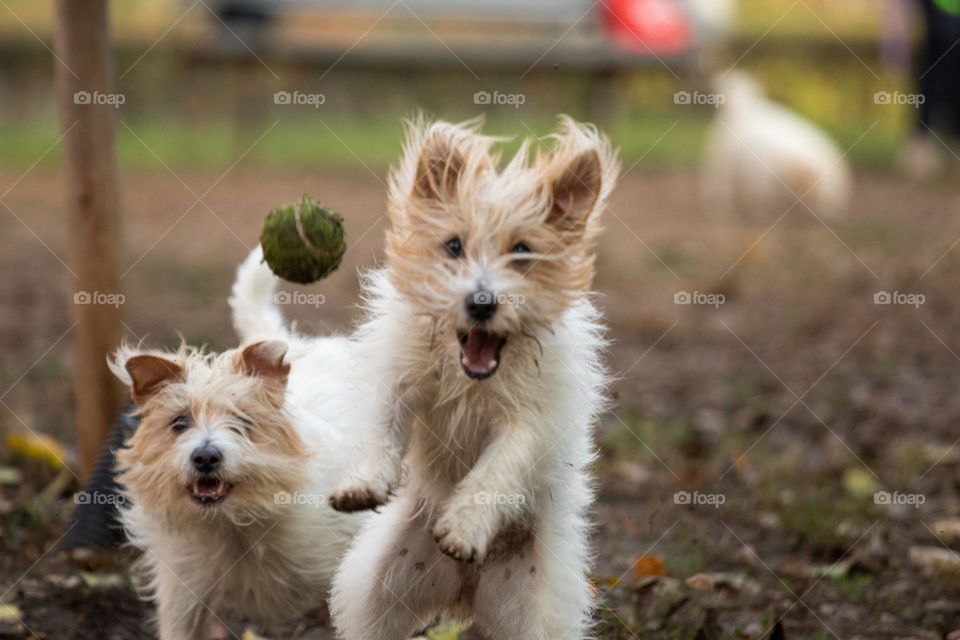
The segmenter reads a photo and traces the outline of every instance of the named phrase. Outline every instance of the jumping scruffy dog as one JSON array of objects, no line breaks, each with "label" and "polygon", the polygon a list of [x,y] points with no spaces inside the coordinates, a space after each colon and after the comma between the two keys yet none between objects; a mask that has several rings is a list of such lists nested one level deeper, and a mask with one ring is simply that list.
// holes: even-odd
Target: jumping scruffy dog
[{"label": "jumping scruffy dog", "polygon": [[[590,624],[592,604],[586,511],[593,498],[587,467],[594,456],[591,429],[604,403],[605,375],[600,352],[604,345],[602,321],[589,296],[600,215],[618,174],[618,162],[607,140],[594,129],[563,118],[551,152],[536,152],[528,140],[504,167],[490,150],[496,140],[479,134],[476,125],[416,122],[409,127],[403,159],[390,175],[388,208],[392,226],[387,238],[387,267],[370,275],[365,288],[370,317],[354,336],[374,365],[371,379],[390,394],[379,403],[390,414],[379,437],[362,440],[360,460],[334,493],[334,506],[344,510],[367,508],[386,502],[392,489],[397,495],[365,524],[335,577],[332,605],[335,626],[345,640],[400,640],[439,617],[471,618],[480,631],[494,638],[553,640],[584,638]],[[398,488],[400,455],[407,475]]]},{"label": "jumping scruffy dog", "polygon": [[345,338],[306,339],[289,335],[271,300],[275,279],[262,263],[259,247],[240,268],[231,301],[236,327],[247,346],[216,355],[186,348],[170,353],[121,348],[111,364],[115,374],[129,386],[142,421],[125,448],[118,451],[119,477],[129,500],[121,515],[132,544],[144,551],[139,567],[147,594],[157,601],[159,634],[162,640],[187,640],[209,638],[208,622],[226,614],[242,615],[270,625],[324,604],[335,569],[356,528],[358,518],[333,511],[325,501],[343,470],[339,462],[353,425],[375,419],[365,414],[361,379],[354,379],[350,341]]}]

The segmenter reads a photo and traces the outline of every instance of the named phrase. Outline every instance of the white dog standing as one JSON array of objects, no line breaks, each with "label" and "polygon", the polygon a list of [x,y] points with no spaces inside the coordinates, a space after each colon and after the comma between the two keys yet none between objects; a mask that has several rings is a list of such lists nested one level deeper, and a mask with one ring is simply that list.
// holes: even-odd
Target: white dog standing
[{"label": "white dog standing", "polygon": [[[503,169],[490,149],[495,140],[478,134],[473,125],[413,123],[409,130],[403,159],[391,175],[388,207],[393,229],[387,237],[388,267],[368,277],[366,293],[370,317],[356,334],[377,385],[391,393],[376,402],[387,414],[384,431],[358,445],[358,464],[335,493],[334,505],[343,510],[370,508],[387,501],[394,488],[397,496],[366,523],[338,572],[332,600],[335,627],[346,640],[401,640],[438,617],[469,618],[489,637],[531,640],[581,639],[588,633],[593,605],[586,512],[593,498],[587,467],[595,455],[591,431],[604,402],[606,376],[599,356],[604,344],[601,319],[589,299],[600,213],[617,177],[618,163],[607,141],[593,129],[564,118],[553,152],[532,154],[527,143]],[[406,481],[398,487],[401,454],[405,461]]]},{"label": "white dog standing", "polygon": [[231,300],[235,326],[247,346],[215,355],[185,348],[173,353],[120,348],[111,364],[116,375],[130,386],[142,420],[126,447],[118,452],[120,476],[130,503],[121,514],[132,544],[145,552],[139,561],[148,596],[155,598],[161,640],[199,640],[208,637],[208,622],[225,614],[240,615],[268,624],[278,623],[310,609],[324,606],[336,568],[361,519],[332,510],[326,501],[345,470],[341,460],[356,426],[373,423],[380,416],[367,401],[364,378],[354,359],[355,343],[345,337],[303,338],[289,334],[272,300],[276,278],[264,267],[259,246],[239,269]]},{"label": "white dog standing", "polygon": [[837,217],[845,212],[850,196],[851,173],[841,151],[822,130],[788,109],[767,99],[761,85],[741,71],[730,70],[716,82],[716,90],[723,101],[709,132],[705,153],[703,182],[706,205],[732,211],[738,206],[746,209],[744,213],[770,223],[801,197],[818,216]]}]

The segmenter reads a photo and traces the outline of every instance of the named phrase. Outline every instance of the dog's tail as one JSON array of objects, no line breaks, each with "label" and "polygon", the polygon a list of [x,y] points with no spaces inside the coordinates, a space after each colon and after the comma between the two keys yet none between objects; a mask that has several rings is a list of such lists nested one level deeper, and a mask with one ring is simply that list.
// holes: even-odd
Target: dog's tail
[{"label": "dog's tail", "polygon": [[235,329],[242,342],[270,339],[285,339],[290,336],[285,322],[274,301],[276,286],[278,279],[264,262],[262,248],[258,245],[238,268],[236,277],[229,300]]}]

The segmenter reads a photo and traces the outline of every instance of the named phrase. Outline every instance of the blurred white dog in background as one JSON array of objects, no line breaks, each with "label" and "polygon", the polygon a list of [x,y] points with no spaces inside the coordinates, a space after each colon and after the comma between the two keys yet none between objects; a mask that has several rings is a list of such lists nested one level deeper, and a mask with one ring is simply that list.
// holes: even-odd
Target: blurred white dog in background
[{"label": "blurred white dog in background", "polygon": [[764,220],[779,217],[800,198],[817,216],[836,217],[844,213],[850,196],[851,172],[842,152],[825,132],[799,115],[767,98],[762,87],[755,79],[740,71],[729,70],[715,82],[719,97],[718,114],[711,126],[705,150],[703,174],[703,191],[708,206],[729,211],[736,210],[748,217]]}]

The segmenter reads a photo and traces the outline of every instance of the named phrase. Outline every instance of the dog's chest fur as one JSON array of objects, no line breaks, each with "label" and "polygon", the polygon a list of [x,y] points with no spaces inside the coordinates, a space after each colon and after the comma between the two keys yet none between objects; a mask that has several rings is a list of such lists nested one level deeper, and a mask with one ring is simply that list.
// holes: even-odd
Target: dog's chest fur
[{"label": "dog's chest fur", "polygon": [[418,402],[409,408],[409,416],[405,416],[411,427],[410,453],[415,468],[421,471],[430,481],[451,487],[461,480],[473,467],[494,436],[500,422],[493,411],[484,411],[482,406],[473,406],[468,398],[462,397],[438,407],[428,402]]},{"label": "dog's chest fur", "polygon": [[[410,440],[408,450],[410,469],[443,497],[470,472],[490,443],[510,422],[511,415],[523,401],[524,378],[528,373],[527,354],[515,346],[494,377],[478,382],[468,380],[453,357],[435,365],[438,374],[424,376],[422,367],[418,375],[407,378],[410,382],[399,386],[398,418],[408,430]],[[424,362],[429,362],[429,355],[424,354]]]},{"label": "dog's chest fur", "polygon": [[[202,598],[206,604],[215,610],[255,616],[268,624],[280,622],[312,606],[322,604],[322,595],[329,586],[318,571],[310,567],[309,541],[300,539],[289,521],[280,520],[242,527],[231,526],[213,527],[183,533],[184,537],[167,538],[154,548],[161,559],[151,573],[167,570],[173,571],[185,587]],[[151,555],[143,558],[149,566]]]}]

